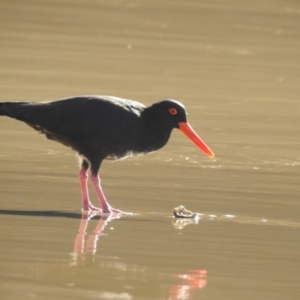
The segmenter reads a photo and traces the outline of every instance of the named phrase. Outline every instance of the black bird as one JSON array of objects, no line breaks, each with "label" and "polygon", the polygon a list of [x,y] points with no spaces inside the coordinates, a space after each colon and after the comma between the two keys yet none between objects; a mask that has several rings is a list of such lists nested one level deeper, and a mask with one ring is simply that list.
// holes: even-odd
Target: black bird
[{"label": "black bird", "polygon": [[0,116],[5,116],[22,121],[41,133],[45,134],[48,139],[57,141],[73,149],[79,154],[81,166],[79,175],[82,197],[82,210],[87,211],[101,211],[90,203],[87,182],[89,169],[91,174],[91,181],[99,200],[103,213],[122,212],[111,207],[105,197],[100,184],[99,171],[103,159],[119,160],[133,155],[146,154],[161,148],[168,142],[172,129],[177,128],[185,134],[203,151],[210,157],[214,157],[213,153],[197,135],[187,122],[187,114],[183,105],[175,100],[164,100],[147,107],[138,102],[110,96],[80,96],[53,101],[36,103],[32,102],[0,102]]}]

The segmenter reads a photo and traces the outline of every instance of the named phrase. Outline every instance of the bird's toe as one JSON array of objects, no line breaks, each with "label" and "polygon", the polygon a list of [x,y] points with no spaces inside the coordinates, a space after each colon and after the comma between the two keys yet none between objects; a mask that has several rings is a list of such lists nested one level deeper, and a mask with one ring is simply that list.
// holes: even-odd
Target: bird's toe
[{"label": "bird's toe", "polygon": [[91,212],[102,212],[102,210],[100,208],[96,207],[91,204],[90,203],[87,207],[83,207],[82,210],[82,211],[86,212],[84,211]]}]

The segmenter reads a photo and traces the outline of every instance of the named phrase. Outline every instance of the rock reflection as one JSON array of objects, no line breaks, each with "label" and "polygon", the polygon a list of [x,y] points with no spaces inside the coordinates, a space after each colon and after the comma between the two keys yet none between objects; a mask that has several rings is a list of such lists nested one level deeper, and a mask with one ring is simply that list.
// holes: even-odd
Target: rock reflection
[{"label": "rock reflection", "polygon": [[185,218],[180,219],[176,218],[173,218],[172,223],[175,229],[179,229],[180,230],[184,228],[185,226],[193,224],[198,224],[200,217],[201,216],[197,216],[197,217],[189,219],[183,219]]}]

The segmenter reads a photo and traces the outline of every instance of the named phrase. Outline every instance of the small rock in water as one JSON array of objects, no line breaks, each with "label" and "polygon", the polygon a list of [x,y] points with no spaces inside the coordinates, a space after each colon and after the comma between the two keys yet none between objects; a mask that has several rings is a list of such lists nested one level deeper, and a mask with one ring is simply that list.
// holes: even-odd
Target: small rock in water
[{"label": "small rock in water", "polygon": [[175,218],[193,218],[197,217],[197,213],[193,213],[192,211],[188,210],[182,205],[179,206],[174,208],[173,210],[173,214]]}]

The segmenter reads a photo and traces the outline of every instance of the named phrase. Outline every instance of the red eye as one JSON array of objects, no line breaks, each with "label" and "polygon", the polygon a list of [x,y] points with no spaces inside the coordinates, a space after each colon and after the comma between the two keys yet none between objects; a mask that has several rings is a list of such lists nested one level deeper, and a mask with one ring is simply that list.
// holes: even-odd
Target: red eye
[{"label": "red eye", "polygon": [[177,114],[177,110],[174,108],[170,108],[169,111],[170,114],[175,115]]}]

